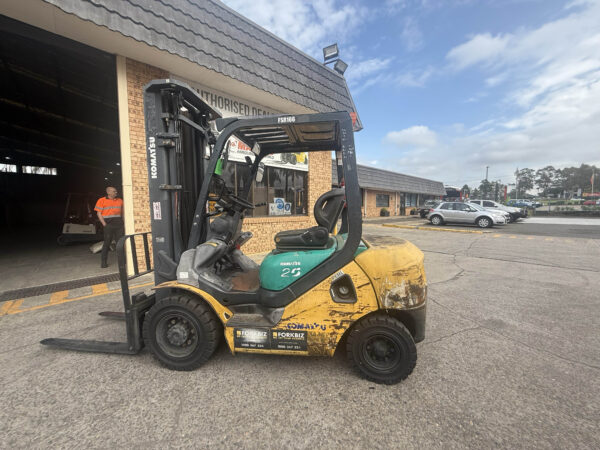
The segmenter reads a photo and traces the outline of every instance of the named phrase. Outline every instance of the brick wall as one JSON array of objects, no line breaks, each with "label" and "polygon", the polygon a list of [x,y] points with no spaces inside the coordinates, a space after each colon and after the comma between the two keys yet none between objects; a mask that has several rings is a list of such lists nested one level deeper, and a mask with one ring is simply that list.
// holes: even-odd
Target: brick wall
[{"label": "brick wall", "polygon": [[[400,195],[399,193],[384,191],[367,189],[366,200],[367,213],[367,217],[376,217],[380,216],[381,206],[376,206],[376,194],[382,194],[389,195],[389,205],[387,208],[391,215],[400,215]],[[364,205],[363,206],[363,215],[364,213]],[[364,203],[364,197],[362,202]]]},{"label": "brick wall", "polygon": [[146,141],[143,102],[143,87],[153,79],[168,78],[168,73],[160,69],[127,58],[126,65],[130,142],[133,198],[134,226],[136,232],[150,231],[150,217],[146,149]]}]

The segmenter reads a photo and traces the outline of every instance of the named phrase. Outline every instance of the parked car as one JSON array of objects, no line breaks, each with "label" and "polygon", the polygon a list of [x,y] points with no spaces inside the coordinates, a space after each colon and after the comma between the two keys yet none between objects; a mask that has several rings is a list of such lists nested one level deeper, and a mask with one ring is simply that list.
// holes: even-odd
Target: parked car
[{"label": "parked car", "polygon": [[583,205],[600,205],[600,199],[596,200],[587,200],[583,202]]},{"label": "parked car", "polygon": [[435,208],[440,202],[441,204],[441,200],[426,200],[422,206],[417,209],[417,212],[421,218],[425,218],[431,209]]},{"label": "parked car", "polygon": [[507,224],[513,221],[513,219],[510,213],[506,211],[492,208],[485,208],[475,203],[469,203],[469,205],[481,211],[489,211],[493,213],[503,215]]},{"label": "parked car", "polygon": [[510,199],[506,204],[507,206],[521,208],[533,208],[537,207],[535,203],[533,201],[521,199]]},{"label": "parked car", "polygon": [[445,223],[457,223],[474,224],[482,228],[492,227],[494,225],[503,225],[507,223],[504,215],[483,209],[479,209],[467,203],[457,202],[443,202],[430,210],[427,217],[433,225],[441,225]]},{"label": "parked car", "polygon": [[470,203],[476,204],[486,209],[493,210],[499,210],[507,212],[511,215],[511,221],[515,222],[520,218],[527,217],[527,208],[519,208],[507,206],[503,205],[491,200],[483,200],[475,199],[473,200],[469,200],[469,204]]}]

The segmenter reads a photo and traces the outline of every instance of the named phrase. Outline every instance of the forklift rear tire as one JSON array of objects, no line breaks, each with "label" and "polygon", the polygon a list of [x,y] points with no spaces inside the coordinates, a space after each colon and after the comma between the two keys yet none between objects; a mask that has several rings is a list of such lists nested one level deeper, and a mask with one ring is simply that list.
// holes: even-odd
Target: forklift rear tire
[{"label": "forklift rear tire", "polygon": [[174,294],[159,301],[152,307],[144,319],[143,328],[144,343],[158,361],[171,370],[185,371],[194,370],[206,362],[212,355],[218,346],[223,334],[222,324],[211,309],[203,300],[187,294]]},{"label": "forklift rear tire", "polygon": [[378,314],[361,319],[352,329],[347,339],[347,357],[357,371],[366,378],[377,383],[386,384],[394,384],[406,378],[413,370],[416,364],[417,356],[417,350],[412,336],[406,327],[399,320],[386,315]]}]

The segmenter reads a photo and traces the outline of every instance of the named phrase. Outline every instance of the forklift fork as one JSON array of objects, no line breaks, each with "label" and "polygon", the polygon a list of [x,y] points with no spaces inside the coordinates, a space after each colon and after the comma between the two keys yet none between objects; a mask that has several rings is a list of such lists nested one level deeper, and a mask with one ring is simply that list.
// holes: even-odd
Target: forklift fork
[{"label": "forklift fork", "polygon": [[[143,319],[146,313],[155,303],[155,294],[147,295],[141,292],[130,296],[129,287],[129,281],[147,274],[153,271],[150,257],[148,239],[149,232],[122,236],[118,242],[116,249],[124,308],[124,312],[105,311],[98,313],[102,316],[117,319],[124,320],[126,325],[127,342],[118,342],[72,339],[52,338],[41,340],[41,344],[68,350],[103,353],[120,354],[138,354],[143,347],[142,330]],[[137,253],[135,245],[135,236],[142,236],[145,260],[145,271],[140,272],[137,257]],[[126,244],[129,241],[133,266],[133,275],[128,276],[127,265]]]}]

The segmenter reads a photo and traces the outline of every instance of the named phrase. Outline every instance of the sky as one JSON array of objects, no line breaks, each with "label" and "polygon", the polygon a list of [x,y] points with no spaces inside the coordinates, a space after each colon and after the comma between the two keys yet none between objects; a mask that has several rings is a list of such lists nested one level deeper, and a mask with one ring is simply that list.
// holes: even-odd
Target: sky
[{"label": "sky", "polygon": [[229,6],[321,62],[322,47],[338,42],[341,58],[349,64],[345,76],[364,127],[355,137],[359,163],[436,180],[452,185],[478,185],[489,169],[488,180],[514,183],[514,170],[526,167],[536,169],[549,165],[559,168],[583,163],[600,165],[600,0],[553,1],[543,0],[224,0]]}]

